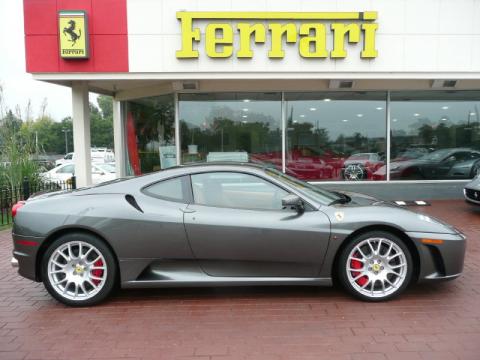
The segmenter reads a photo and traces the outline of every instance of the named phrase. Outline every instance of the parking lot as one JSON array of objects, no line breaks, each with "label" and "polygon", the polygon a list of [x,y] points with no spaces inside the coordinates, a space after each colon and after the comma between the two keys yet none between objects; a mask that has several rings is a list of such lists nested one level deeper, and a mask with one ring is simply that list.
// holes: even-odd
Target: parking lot
[{"label": "parking lot", "polygon": [[110,301],[93,308],[68,308],[58,303],[47,294],[42,285],[19,277],[10,265],[12,245],[9,231],[0,232],[0,359],[210,359],[214,360],[227,359],[349,359],[353,360],[400,359],[480,359],[480,211],[460,201],[436,201],[430,206],[415,209],[441,218],[460,228],[469,237],[464,275],[456,281],[432,285],[413,286],[400,299],[384,303],[370,304],[357,301],[337,289],[308,287],[265,287],[170,289],[119,291]]}]

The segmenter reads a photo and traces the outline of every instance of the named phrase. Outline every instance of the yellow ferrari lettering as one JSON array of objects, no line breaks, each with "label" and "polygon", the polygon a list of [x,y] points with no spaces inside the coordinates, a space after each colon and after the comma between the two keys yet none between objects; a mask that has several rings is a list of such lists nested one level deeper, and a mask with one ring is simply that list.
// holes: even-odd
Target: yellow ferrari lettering
[{"label": "yellow ferrari lettering", "polygon": [[269,58],[282,58],[286,55],[283,49],[283,38],[285,34],[287,44],[288,43],[295,43],[297,40],[297,29],[294,23],[285,24],[285,25],[275,23],[269,25],[269,29],[271,33],[271,48],[268,54]]},{"label": "yellow ferrari lettering", "polygon": [[240,37],[240,48],[237,54],[238,58],[253,58],[253,52],[251,48],[251,39],[253,33],[255,43],[265,43],[266,39],[266,32],[265,28],[263,24],[259,24],[239,23],[237,27]]},{"label": "yellow ferrari lettering", "polygon": [[176,51],[176,58],[198,58],[199,54],[198,50],[193,50],[193,42],[200,42],[200,29],[196,28],[194,29],[192,28],[193,22],[193,18],[189,12],[183,12],[176,15],[181,21],[182,45],[181,50]]},{"label": "yellow ferrari lettering", "polygon": [[[176,51],[176,58],[199,58],[203,42],[206,55],[213,58],[228,58],[235,53],[237,58],[253,58],[252,41],[257,44],[270,42],[270,48],[266,55],[270,58],[285,58],[284,43],[297,44],[299,55],[304,58],[346,58],[348,54],[345,45],[346,40],[351,44],[359,44],[363,37],[363,46],[360,52],[360,57],[372,59],[378,56],[375,39],[378,24],[374,22],[377,18],[377,12],[316,12],[310,13],[292,12],[288,13],[280,12],[178,12],[176,17],[180,20],[181,36],[181,49]],[[227,20],[227,23],[210,23],[206,25],[203,37],[200,27],[194,25],[194,20]],[[323,22],[334,21],[329,28],[333,37],[333,45],[332,49],[327,49],[327,28]],[[234,33],[235,29],[239,33],[238,48],[235,51]],[[253,22],[258,19],[262,22]],[[240,21],[235,25],[235,20]],[[270,35],[270,41],[266,38]]]},{"label": "yellow ferrari lettering", "polygon": [[[206,52],[209,57],[216,58],[226,58],[231,56],[233,52],[233,32],[232,27],[228,24],[218,24],[214,23],[210,24],[206,27]],[[217,37],[217,32],[221,32],[221,37]],[[217,45],[220,45],[221,50],[217,50]]]},{"label": "yellow ferrari lettering", "polygon": [[[328,56],[328,52],[326,48],[326,30],[324,24],[302,24],[300,28],[300,34],[301,36],[299,44],[299,52],[302,57],[309,58],[325,58]],[[312,30],[315,35],[310,36]]]},{"label": "yellow ferrari lettering", "polygon": [[333,58],[344,58],[348,55],[345,49],[345,39],[348,33],[348,43],[358,43],[360,40],[360,29],[358,24],[347,24],[336,23],[331,25],[331,29],[333,30],[334,38],[334,45],[333,49],[329,55]]}]

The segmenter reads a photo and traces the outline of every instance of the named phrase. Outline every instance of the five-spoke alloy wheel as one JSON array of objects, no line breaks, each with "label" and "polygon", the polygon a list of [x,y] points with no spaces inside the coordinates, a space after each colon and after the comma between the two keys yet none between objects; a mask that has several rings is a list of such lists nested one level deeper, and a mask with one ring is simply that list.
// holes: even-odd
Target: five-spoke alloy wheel
[{"label": "five-spoke alloy wheel", "polygon": [[42,269],[42,275],[45,286],[52,296],[58,300],[68,305],[79,306],[93,305],[103,300],[112,290],[114,286],[116,269],[115,262],[110,250],[101,240],[88,234],[79,233],[60,236],[51,244],[43,256]]},{"label": "five-spoke alloy wheel", "polygon": [[386,232],[375,231],[366,233],[356,237],[342,251],[338,265],[338,270],[339,278],[343,286],[350,292],[356,296],[364,300],[375,301],[380,301],[392,298],[400,294],[408,285],[412,276],[412,259],[409,251],[401,239],[394,235]]}]

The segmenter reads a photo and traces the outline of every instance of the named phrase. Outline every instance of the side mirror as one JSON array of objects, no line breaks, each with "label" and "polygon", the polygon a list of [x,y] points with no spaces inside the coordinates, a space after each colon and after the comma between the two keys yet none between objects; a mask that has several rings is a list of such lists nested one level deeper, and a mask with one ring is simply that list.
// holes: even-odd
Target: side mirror
[{"label": "side mirror", "polygon": [[296,210],[299,213],[303,213],[305,208],[304,207],[304,203],[300,197],[298,196],[293,194],[289,194],[282,199],[282,206],[285,207],[289,207]]}]

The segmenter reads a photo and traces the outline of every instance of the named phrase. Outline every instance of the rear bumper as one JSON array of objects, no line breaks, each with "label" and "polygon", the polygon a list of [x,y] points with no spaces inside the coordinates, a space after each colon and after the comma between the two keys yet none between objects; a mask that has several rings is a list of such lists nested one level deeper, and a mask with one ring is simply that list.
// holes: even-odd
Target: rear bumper
[{"label": "rear bumper", "polygon": [[[463,270],[466,247],[466,237],[462,234],[450,234],[420,233],[415,232],[406,234],[414,241],[417,248],[420,262],[420,268],[418,278],[418,282],[441,281],[451,280],[460,276]],[[442,241],[441,243],[435,244],[430,243],[426,244],[422,242],[422,239],[433,239]]]},{"label": "rear bumper", "polygon": [[19,263],[17,259],[14,257],[12,257],[10,262],[12,267],[14,268],[18,268],[19,267]]},{"label": "rear bumper", "polygon": [[39,251],[41,242],[43,238],[24,236],[12,233],[13,243],[14,248],[11,261],[11,265],[16,268],[18,268],[18,273],[24,277],[34,281],[39,281],[39,275],[37,272],[36,260],[38,251]]}]

